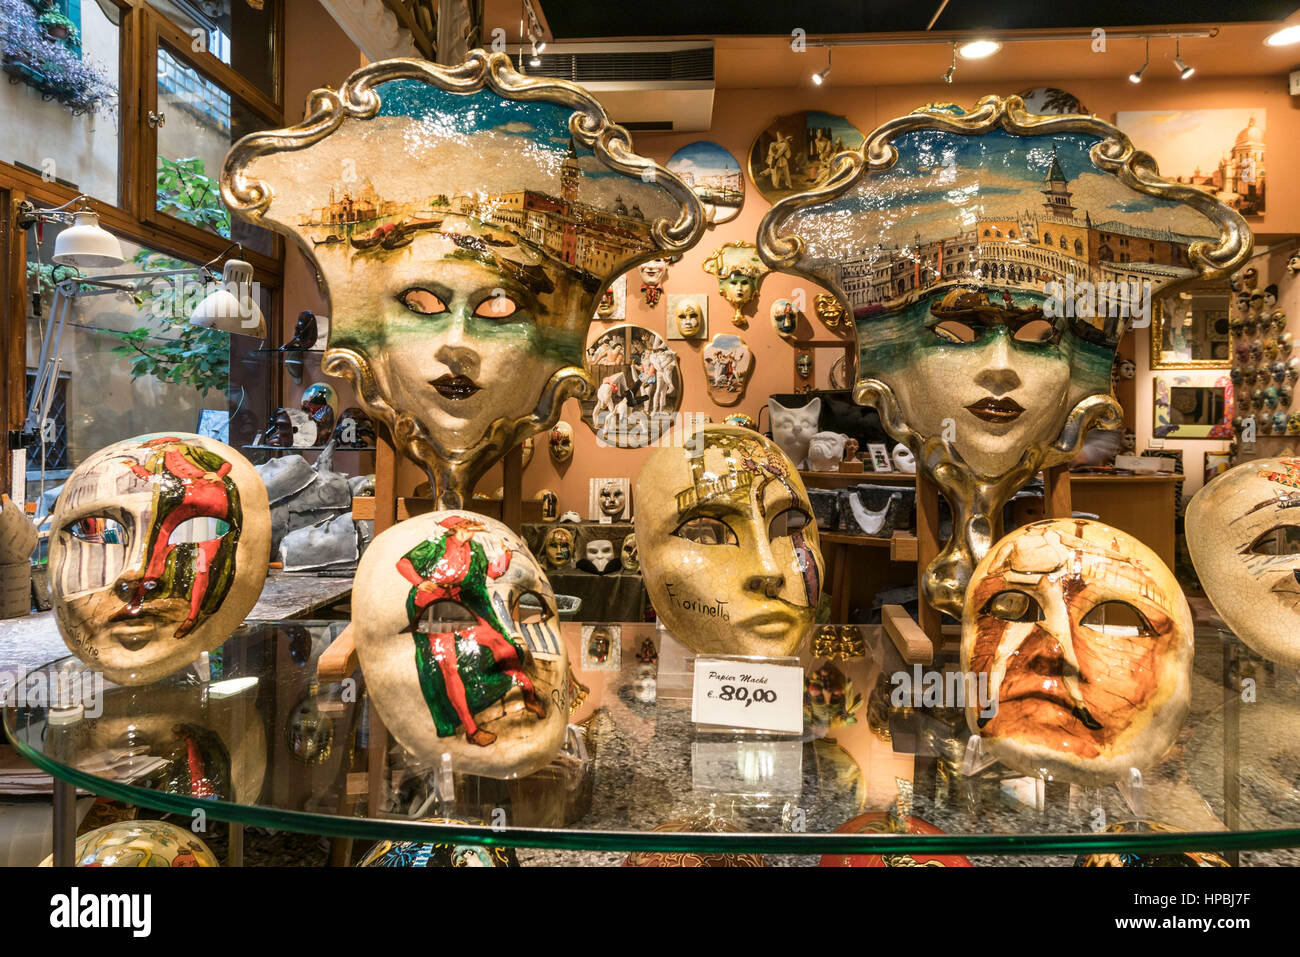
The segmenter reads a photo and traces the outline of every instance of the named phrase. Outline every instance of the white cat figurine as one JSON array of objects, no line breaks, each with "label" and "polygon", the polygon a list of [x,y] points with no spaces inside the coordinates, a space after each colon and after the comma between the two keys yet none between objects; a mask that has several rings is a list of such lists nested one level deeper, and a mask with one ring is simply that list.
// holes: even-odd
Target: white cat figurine
[{"label": "white cat figurine", "polygon": [[771,397],[768,402],[773,440],[799,469],[807,469],[809,446],[812,437],[817,433],[821,404],[821,397],[815,397],[806,405],[793,409],[785,407]]}]

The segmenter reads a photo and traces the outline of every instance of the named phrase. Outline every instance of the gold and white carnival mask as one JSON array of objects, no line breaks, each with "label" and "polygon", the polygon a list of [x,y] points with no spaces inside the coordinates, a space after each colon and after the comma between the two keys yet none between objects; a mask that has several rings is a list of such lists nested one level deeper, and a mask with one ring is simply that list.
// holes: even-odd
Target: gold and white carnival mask
[{"label": "gold and white carnival mask", "polygon": [[823,564],[809,497],[792,463],[772,441],[741,427],[713,425],[697,430],[682,447],[656,448],[640,471],[636,489],[635,533],[646,587],[660,620],[677,639],[697,653],[779,656],[795,654],[812,627],[821,590]]}]

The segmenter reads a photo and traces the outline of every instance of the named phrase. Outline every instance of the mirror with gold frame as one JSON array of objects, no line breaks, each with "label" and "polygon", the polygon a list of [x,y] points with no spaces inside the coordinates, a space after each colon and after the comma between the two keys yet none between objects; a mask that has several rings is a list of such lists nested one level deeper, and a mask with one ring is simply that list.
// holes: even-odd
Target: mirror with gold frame
[{"label": "mirror with gold frame", "polygon": [[1231,347],[1229,326],[1232,292],[1227,282],[1220,281],[1192,287],[1172,296],[1160,299],[1153,304],[1150,331],[1152,369],[1229,369],[1231,364]]}]

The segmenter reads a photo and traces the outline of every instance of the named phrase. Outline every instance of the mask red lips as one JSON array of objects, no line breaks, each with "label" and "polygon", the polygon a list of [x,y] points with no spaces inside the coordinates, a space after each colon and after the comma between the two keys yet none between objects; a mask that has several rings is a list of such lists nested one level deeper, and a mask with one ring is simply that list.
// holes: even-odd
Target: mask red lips
[{"label": "mask red lips", "polygon": [[997,423],[1011,422],[1020,416],[1024,410],[1017,402],[1009,398],[996,399],[987,397],[966,407],[972,414],[985,421]]},{"label": "mask red lips", "polygon": [[469,398],[479,391],[480,387],[468,376],[446,374],[434,380],[430,380],[430,384],[445,398],[455,400],[461,400]]}]

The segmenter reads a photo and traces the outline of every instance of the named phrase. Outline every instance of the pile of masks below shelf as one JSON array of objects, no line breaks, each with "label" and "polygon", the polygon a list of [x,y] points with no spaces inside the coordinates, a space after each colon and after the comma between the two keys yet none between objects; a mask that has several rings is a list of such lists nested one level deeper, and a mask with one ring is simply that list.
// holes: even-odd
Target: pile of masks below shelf
[{"label": "pile of masks below shelf", "polygon": [[321,452],[314,467],[302,455],[294,454],[272,459],[256,468],[267,488],[271,509],[272,530],[271,555],[280,561],[285,571],[319,571],[340,572],[355,571],[360,555],[373,537],[373,520],[354,521],[352,514],[352,497],[374,495],[374,475],[351,476],[333,470],[334,443],[330,442]]}]

